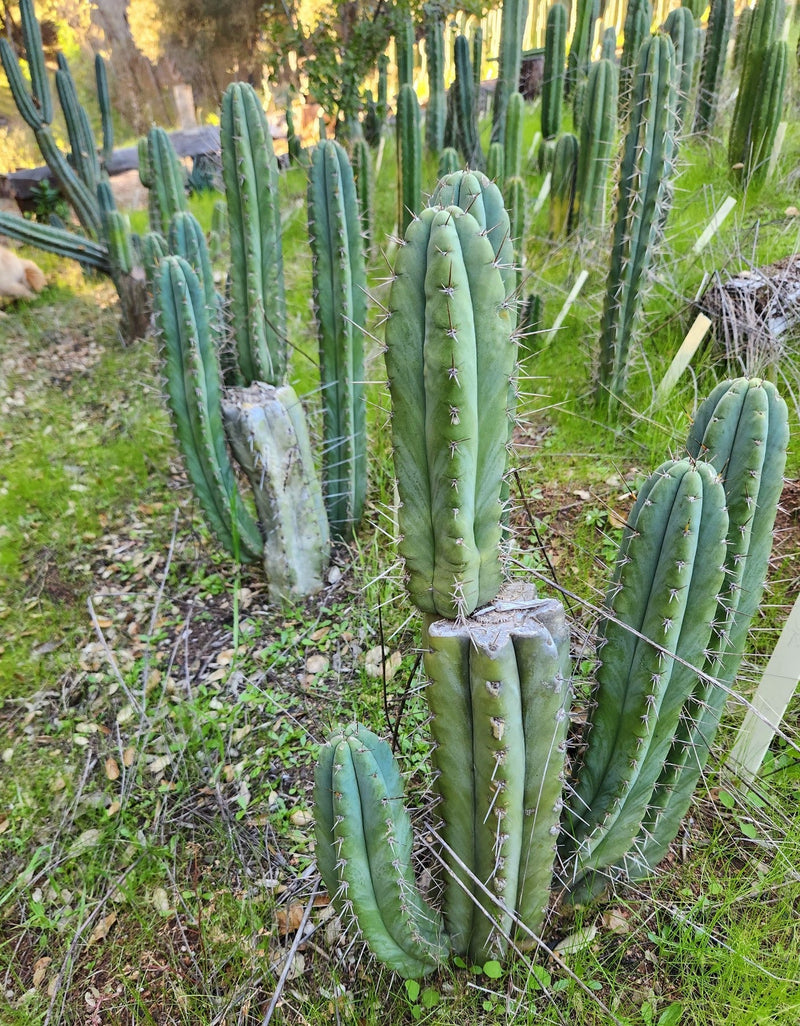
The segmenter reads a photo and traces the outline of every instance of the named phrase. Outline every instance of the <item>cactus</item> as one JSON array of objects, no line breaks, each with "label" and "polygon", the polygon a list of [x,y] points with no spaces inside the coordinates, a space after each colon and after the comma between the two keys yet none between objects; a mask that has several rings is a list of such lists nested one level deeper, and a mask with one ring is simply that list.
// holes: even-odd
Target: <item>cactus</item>
[{"label": "cactus", "polygon": [[230,280],[233,331],[242,383],[249,384],[256,380],[277,385],[285,379],[287,360],[286,311],[280,217],[278,206],[278,171],[268,124],[254,89],[246,83],[231,83],[223,96],[220,128],[222,151],[223,178],[228,208],[231,259]]},{"label": "cactus", "polygon": [[509,430],[508,387],[514,368],[513,317],[491,242],[474,217],[455,206],[425,209],[406,231],[406,243],[399,251],[390,300],[391,313],[386,324],[386,358],[393,408],[392,432],[400,499],[400,550],[405,559],[412,599],[423,612],[450,617],[469,614],[494,596],[500,586],[501,491]]},{"label": "cactus", "polygon": [[154,287],[155,278],[161,259],[169,253],[167,242],[159,232],[149,231],[141,239],[142,259],[142,264],[148,287],[148,291],[152,294]]},{"label": "cactus", "polygon": [[734,179],[740,186],[755,189],[761,186],[766,176],[779,124],[783,115],[789,51],[786,40],[776,39],[762,50],[748,51],[730,130],[728,153],[728,159]]},{"label": "cactus", "polygon": [[471,44],[471,64],[473,80],[473,95],[476,105],[479,100],[483,54],[483,30],[480,24],[476,24],[471,30],[470,34]]},{"label": "cactus", "polygon": [[455,144],[461,153],[464,161],[470,167],[481,169],[485,163],[478,135],[473,77],[469,51],[469,44],[465,36],[457,35],[454,44],[455,78],[451,90],[454,115],[455,133]]},{"label": "cactus", "polygon": [[101,171],[92,130],[85,110],[79,101],[75,84],[65,57],[60,52],[57,59],[58,67],[55,77],[56,87],[60,106],[64,116],[70,147],[69,162],[91,195],[96,194],[101,175]]},{"label": "cactus", "polygon": [[604,30],[601,42],[601,50],[600,59],[607,59],[616,65],[617,35],[615,26],[610,26]]},{"label": "cactus", "polygon": [[111,273],[111,263],[107,246],[65,229],[43,224],[0,211],[0,233],[27,244],[75,261],[85,267],[107,274]]},{"label": "cactus", "polygon": [[304,151],[300,138],[295,131],[293,115],[290,104],[286,109],[285,114],[287,137],[287,150],[290,163],[302,166],[303,162]]},{"label": "cactus", "polygon": [[567,22],[567,10],[562,3],[554,3],[548,11],[545,40],[544,65],[542,84],[541,115],[541,126],[542,136],[547,139],[556,137],[560,131],[564,90]]},{"label": "cactus", "polygon": [[155,302],[157,325],[162,339],[168,402],[189,478],[214,533],[231,553],[244,561],[254,561],[263,553],[263,542],[255,522],[242,501],[227,452],[220,406],[220,378],[216,352],[211,339],[203,292],[198,278],[184,258],[166,255],[161,261],[156,274]]},{"label": "cactus", "polygon": [[437,177],[442,178],[459,170],[461,163],[458,152],[454,147],[445,147],[442,151],[439,158],[438,171]]},{"label": "cactus", "polygon": [[616,132],[617,82],[617,68],[609,59],[602,59],[591,66],[586,86],[582,118],[579,131],[578,164],[575,188],[575,221],[583,230],[601,226],[604,212],[606,185]]},{"label": "cactus", "polygon": [[700,73],[693,131],[698,134],[709,132],[715,123],[726,58],[734,14],[734,0],[711,0],[710,10]]},{"label": "cactus", "polygon": [[515,91],[509,98],[506,115],[506,123],[504,137],[504,159],[503,163],[505,178],[518,177],[522,174],[522,159],[524,100],[523,95]]},{"label": "cactus", "polygon": [[503,144],[499,143],[491,143],[488,150],[486,174],[489,179],[495,183],[502,192],[504,186],[505,176],[505,149]]},{"label": "cactus", "polygon": [[395,37],[396,62],[398,78],[398,90],[404,85],[413,85],[415,35],[414,24],[409,14],[403,13],[398,16],[398,25]]},{"label": "cactus", "polygon": [[572,96],[580,84],[586,77],[591,59],[591,50],[595,24],[600,12],[599,0],[577,0],[576,21],[567,61],[567,68],[564,86],[565,96]]},{"label": "cactus", "polygon": [[729,525],[724,490],[716,472],[708,463],[686,459],[664,463],[645,483],[628,518],[606,602],[607,614],[601,623],[599,645],[601,665],[597,673],[597,701],[589,715],[586,746],[566,818],[566,881],[573,888],[625,857],[637,835],[678,726],[681,710],[697,684],[697,673],[712,636],[723,572]]},{"label": "cactus", "polygon": [[749,627],[760,603],[767,570],[777,506],[781,493],[789,435],[786,405],[770,382],[742,378],[721,382],[698,409],[686,444],[690,457],[706,462],[722,477],[729,522],[724,564],[724,586],[718,600],[714,635],[693,692],[682,713],[680,726],[660,774],[641,831],[623,864],[632,877],[647,876],[666,853],[683,820],[710,752],[730,688],[734,682],[742,659]]},{"label": "cactus", "polygon": [[294,390],[288,385],[277,387],[255,382],[250,388],[229,390],[223,398],[221,408],[225,431],[233,453],[250,480],[264,542],[263,556],[270,600],[276,604],[302,599],[319,591],[323,586],[330,548],[329,529],[319,481],[316,475],[304,412]]},{"label": "cactus", "polygon": [[210,255],[212,262],[221,262],[228,250],[228,219],[227,204],[223,198],[215,201],[212,210],[211,224],[208,243]]},{"label": "cactus", "polygon": [[553,161],[549,216],[549,234],[553,239],[564,238],[573,228],[577,170],[579,155],[579,146],[577,138],[572,133],[564,133],[556,143]]},{"label": "cactus", "polygon": [[676,80],[673,43],[667,35],[650,36],[642,46],[634,82],[629,128],[623,146],[615,206],[612,246],[601,325],[599,379],[595,398],[613,413],[624,394],[631,334],[640,305],[643,282],[659,232],[663,226],[669,202],[676,127]]},{"label": "cactus", "polygon": [[443,930],[441,918],[419,895],[411,866],[412,846],[411,822],[403,803],[403,785],[389,746],[365,727],[356,725],[331,736],[322,748],[315,773],[314,799],[317,860],[321,876],[341,916],[353,915],[373,954],[401,976],[411,978],[427,975],[449,956],[449,946]]},{"label": "cactus", "polygon": [[[540,929],[548,903],[560,809],[569,692],[568,633],[561,604],[552,600],[536,601],[533,587],[522,585],[503,590],[494,608],[461,624],[444,619],[426,621],[424,663],[430,682],[425,692],[430,710],[444,857],[447,864],[443,898],[446,927],[455,953],[467,954],[475,964],[504,955],[514,912],[520,923],[519,940],[525,947]],[[518,616],[510,616],[503,603],[517,610]]]},{"label": "cactus", "polygon": [[148,189],[148,203],[150,228],[166,235],[174,212],[189,210],[184,181],[184,170],[165,130],[158,126],[153,126],[148,133],[145,142],[139,145],[139,170],[140,180]]},{"label": "cactus", "polygon": [[744,7],[736,20],[736,27],[732,57],[732,67],[737,68],[741,66],[746,49],[750,26],[753,14],[754,8],[750,7]]},{"label": "cactus", "polygon": [[690,7],[683,6],[670,11],[664,23],[663,29],[672,39],[675,50],[678,79],[677,115],[680,126],[684,125],[685,113],[694,76],[696,43],[696,30],[694,17]]},{"label": "cactus", "polygon": [[101,159],[104,169],[113,154],[114,146],[114,134],[111,103],[106,66],[105,62],[101,55],[97,54],[94,60],[96,89],[101,116],[102,143],[101,150]]},{"label": "cactus", "polygon": [[421,150],[419,105],[413,87],[405,83],[401,88],[398,96],[396,117],[397,153],[397,181],[398,201],[397,222],[401,236],[422,205],[421,179]]},{"label": "cactus", "polygon": [[363,335],[366,322],[366,277],[359,208],[351,166],[344,148],[332,141],[317,145],[312,155],[308,191],[308,220],[313,262],[314,307],[318,326],[321,386],[323,409],[323,491],[332,533],[341,538],[351,538],[361,518],[366,494],[366,444]]},{"label": "cactus", "polygon": [[446,115],[446,100],[444,76],[444,17],[441,7],[436,4],[424,4],[424,24],[429,92],[425,122],[425,145],[428,153],[438,155],[443,147]]},{"label": "cactus", "polygon": [[522,41],[528,10],[528,0],[505,0],[502,6],[500,46],[498,57],[498,75],[496,80],[492,110],[492,120],[491,141],[503,143],[504,138],[506,111],[510,95],[518,90],[522,57]]},{"label": "cactus", "polygon": [[626,120],[631,111],[633,101],[632,95],[639,56],[643,43],[650,33],[653,16],[650,0],[628,0],[623,29],[623,44],[620,62],[620,73],[619,92],[620,106],[623,120]]}]

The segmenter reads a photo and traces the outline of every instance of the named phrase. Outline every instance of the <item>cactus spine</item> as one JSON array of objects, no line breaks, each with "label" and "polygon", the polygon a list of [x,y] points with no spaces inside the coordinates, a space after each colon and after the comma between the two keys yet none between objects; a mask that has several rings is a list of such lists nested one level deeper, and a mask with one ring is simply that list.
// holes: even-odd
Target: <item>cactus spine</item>
[{"label": "cactus spine", "polygon": [[359,209],[351,166],[343,148],[332,140],[317,145],[312,155],[308,192],[308,212],[313,264],[314,304],[318,327],[323,424],[323,490],[332,532],[343,539],[351,537],[361,518],[366,494],[366,446],[363,335],[366,319],[366,278]]},{"label": "cactus spine", "polygon": [[663,223],[670,196],[669,187],[674,152],[676,125],[676,90],[673,43],[667,35],[651,36],[642,46],[634,82],[629,128],[624,142],[616,198],[611,256],[601,325],[600,360],[597,399],[613,411],[624,395],[630,338],[640,303],[644,275],[649,264],[654,244]]},{"label": "cactus spine", "polygon": [[734,15],[734,0],[711,0],[709,18],[701,66],[693,131],[698,134],[709,132],[715,123],[728,46]]},{"label": "cactus spine", "polygon": [[228,207],[231,260],[230,277],[233,329],[242,384],[257,380],[276,385],[284,381],[287,361],[286,313],[280,216],[278,205],[278,171],[266,118],[253,88],[245,83],[231,83],[222,98],[221,133],[223,176]]},{"label": "cactus spine", "polygon": [[398,201],[397,221],[401,236],[406,230],[408,225],[422,206],[421,179],[421,160],[420,119],[419,106],[415,92],[411,84],[403,84],[398,95],[396,118],[397,154],[397,179]]},{"label": "cactus spine", "polygon": [[425,140],[427,153],[438,155],[443,147],[447,104],[445,91],[444,70],[444,18],[441,7],[435,4],[426,4],[424,8],[424,20],[429,96],[426,110],[425,127]]},{"label": "cactus spine", "polygon": [[577,224],[582,228],[587,229],[601,225],[603,220],[607,179],[616,133],[617,83],[617,68],[609,59],[602,59],[591,66],[586,86],[580,130],[575,191],[575,216]]},{"label": "cactus spine", "polygon": [[542,136],[546,139],[555,138],[560,133],[564,89],[567,23],[567,11],[562,3],[554,3],[548,11],[545,40],[544,67],[542,83],[541,118]]}]

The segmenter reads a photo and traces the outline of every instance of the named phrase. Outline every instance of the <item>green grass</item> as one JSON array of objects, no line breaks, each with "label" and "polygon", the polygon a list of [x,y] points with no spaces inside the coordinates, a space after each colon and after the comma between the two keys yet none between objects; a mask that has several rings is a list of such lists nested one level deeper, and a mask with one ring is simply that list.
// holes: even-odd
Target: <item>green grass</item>
[{"label": "green grass", "polygon": [[[334,556],[339,577],[315,600],[282,610],[270,607],[258,568],[236,569],[208,535],[185,483],[161,396],[156,345],[119,346],[113,289],[37,253],[55,284],[0,324],[0,575],[0,768],[0,1018],[10,1026],[97,1021],[169,1024],[262,1022],[290,955],[275,1022],[575,1023],[579,1026],[714,1026],[797,1023],[800,952],[796,749],[777,744],[758,792],[747,794],[712,771],[681,842],[654,881],[587,909],[559,908],[547,925],[548,944],[580,936],[587,942],[555,960],[522,956],[510,966],[447,967],[416,989],[405,987],[344,937],[321,896],[309,915],[316,932],[292,947],[315,885],[309,816],[312,768],[318,745],[331,726],[357,717],[386,736],[395,729],[417,821],[425,822],[431,785],[426,706],[415,665],[420,629],[403,590],[392,539],[388,404],[377,346],[369,346],[370,489],[367,515],[357,541]],[[630,384],[631,417],[610,425],[597,418],[590,395],[606,259],[605,238],[577,247],[546,239],[547,207],[530,225],[526,259],[550,325],[580,267],[590,269],[590,279],[549,349],[528,358],[516,462],[528,510],[518,510],[513,572],[556,578],[571,594],[575,620],[592,623],[580,600],[600,599],[630,498],[644,476],[682,443],[695,402],[724,371],[707,348],[661,410],[650,410],[654,389],[691,320],[690,303],[706,271],[768,261],[798,249],[789,174],[800,144],[792,125],[779,179],[738,209],[699,260],[686,253],[728,188],[719,144],[684,143],[682,175],[656,270]],[[295,168],[280,178],[293,376],[319,430],[303,171]],[[796,552],[782,555],[749,676],[769,652],[784,610],[796,591]],[[390,234],[395,219],[394,149],[388,140],[375,193],[377,239]],[[367,674],[365,654],[382,641],[403,660],[387,686]],[[389,264],[378,249],[370,266],[370,286],[380,300]],[[193,199],[192,207],[207,227],[214,195]],[[586,650],[577,672],[588,679],[593,661]],[[537,195],[541,177],[531,173],[528,194]],[[431,189],[436,168],[428,161],[424,180]],[[786,476],[799,474],[795,446]],[[538,118],[529,113],[526,146]]]}]

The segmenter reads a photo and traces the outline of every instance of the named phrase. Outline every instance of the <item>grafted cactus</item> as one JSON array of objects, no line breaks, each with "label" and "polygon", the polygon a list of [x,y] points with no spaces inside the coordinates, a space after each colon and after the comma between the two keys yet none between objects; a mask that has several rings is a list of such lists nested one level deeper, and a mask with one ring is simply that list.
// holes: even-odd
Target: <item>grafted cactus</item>
[{"label": "grafted cactus", "polygon": [[318,328],[321,392],[323,411],[323,490],[332,532],[339,537],[351,537],[361,518],[366,494],[366,443],[363,336],[366,322],[366,277],[360,216],[352,170],[345,150],[334,141],[327,141],[314,148],[309,175],[308,214],[313,263],[314,304]]}]

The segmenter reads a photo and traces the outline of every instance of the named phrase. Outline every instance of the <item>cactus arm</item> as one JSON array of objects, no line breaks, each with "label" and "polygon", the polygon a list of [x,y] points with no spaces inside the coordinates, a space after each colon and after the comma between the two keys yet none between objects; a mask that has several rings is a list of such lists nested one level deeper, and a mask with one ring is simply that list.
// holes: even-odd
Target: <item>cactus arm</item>
[{"label": "cactus arm", "polygon": [[285,376],[287,363],[286,308],[278,194],[277,168],[266,118],[254,90],[245,83],[231,83],[223,97],[221,123],[223,177],[228,205],[231,263],[231,282],[233,331],[236,342],[241,379],[247,385],[256,379],[278,385]]},{"label": "cactus arm", "polygon": [[[172,216],[178,211],[189,210],[184,185],[184,172],[166,131],[155,125],[147,135],[147,162],[143,162],[141,146],[139,152],[140,178],[149,190],[150,229],[159,231],[166,236]],[[142,168],[146,166],[145,177],[142,178]]]},{"label": "cactus arm", "polygon": [[213,272],[205,236],[201,227],[194,215],[187,211],[177,211],[171,219],[168,232],[168,244],[169,252],[182,256],[191,266],[198,278],[203,290],[207,312],[215,311],[219,304],[219,298],[214,287]]},{"label": "cactus arm", "polygon": [[101,55],[97,54],[94,61],[96,89],[101,117],[102,135],[102,143],[101,154],[104,167],[108,164],[114,149],[114,134],[111,102],[106,64]]},{"label": "cactus arm", "polygon": [[374,955],[405,978],[415,978],[429,973],[446,958],[450,948],[442,935],[441,919],[418,895],[411,868],[411,827],[403,802],[402,782],[387,745],[360,725],[330,738],[322,750],[315,775],[316,832],[319,869],[332,898],[341,912],[351,911]]},{"label": "cactus arm", "polygon": [[15,215],[0,211],[0,231],[9,237],[63,257],[74,260],[84,266],[109,274],[110,270],[109,254],[106,246],[67,230],[31,221]]},{"label": "cactus arm", "polygon": [[66,124],[70,144],[72,165],[82,182],[91,193],[96,193],[100,177],[100,171],[93,134],[85,110],[79,102],[74,81],[63,56],[59,55],[59,69],[55,75],[57,93]]},{"label": "cactus arm", "polygon": [[723,488],[710,466],[686,460],[664,464],[645,484],[628,521],[608,601],[611,616],[601,626],[601,666],[598,672],[598,704],[591,716],[589,738],[568,820],[577,851],[578,875],[592,875],[624,857],[640,827],[677,726],[681,708],[695,687],[696,674],[690,667],[701,667],[712,633],[722,578],[728,521]]},{"label": "cactus arm", "polygon": [[44,123],[43,115],[33,96],[29,92],[17,56],[8,40],[3,37],[0,41],[0,57],[11,91],[14,102],[21,116],[30,127],[36,130]]},{"label": "cactus arm", "polygon": [[219,372],[216,355],[211,344],[203,295],[197,276],[181,257],[167,256],[160,262],[156,278],[155,305],[157,322],[164,343],[164,365],[169,406],[173,416],[176,434],[186,463],[187,472],[202,506],[214,531],[229,551],[245,560],[255,560],[263,550],[263,541],[239,494],[226,448],[221,414]]}]

